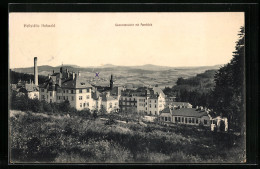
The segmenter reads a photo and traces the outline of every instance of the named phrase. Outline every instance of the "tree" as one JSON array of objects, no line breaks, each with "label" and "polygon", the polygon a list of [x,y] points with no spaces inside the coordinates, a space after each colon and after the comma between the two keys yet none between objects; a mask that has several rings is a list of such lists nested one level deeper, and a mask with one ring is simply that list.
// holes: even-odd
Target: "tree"
[{"label": "tree", "polygon": [[245,105],[244,102],[245,97],[244,92],[245,77],[244,64],[244,42],[245,38],[244,27],[241,27],[239,34],[239,38],[236,44],[235,50],[232,60],[227,64],[219,69],[219,70],[215,75],[215,81],[216,85],[213,92],[212,96],[215,102],[212,106],[216,111],[223,114],[223,115],[228,117],[230,126],[232,129],[243,132],[245,121],[244,116]]}]

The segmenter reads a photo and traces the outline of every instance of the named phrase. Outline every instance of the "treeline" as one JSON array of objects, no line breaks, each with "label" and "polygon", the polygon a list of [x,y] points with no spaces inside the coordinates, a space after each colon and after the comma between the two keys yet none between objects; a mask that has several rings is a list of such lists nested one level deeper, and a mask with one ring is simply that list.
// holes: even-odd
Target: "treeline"
[{"label": "treeline", "polygon": [[[24,81],[30,82],[28,81],[32,80],[30,81],[34,82],[34,75],[25,73],[21,73],[10,70],[10,83],[13,84],[17,84],[19,80]],[[38,83],[40,84],[44,83],[47,79],[48,78],[47,76],[39,75],[38,76]]]},{"label": "treeline", "polygon": [[243,133],[245,126],[245,97],[244,93],[245,91],[244,86],[245,82],[244,49],[244,38],[245,36],[244,29],[242,26],[238,35],[240,37],[236,43],[235,50],[233,53],[233,57],[230,62],[222,67],[218,71],[211,70],[207,71],[192,78],[186,79],[178,78],[176,85],[171,88],[165,88],[164,91],[166,95],[176,95],[176,101],[189,102],[194,106],[205,106],[212,109],[217,113],[229,118],[229,128],[239,131]]},{"label": "treeline", "polygon": [[195,106],[197,105],[202,106],[209,106],[209,101],[210,97],[209,95],[213,89],[215,85],[214,80],[214,76],[217,71],[218,70],[208,70],[203,73],[199,74],[194,77],[189,78],[185,79],[181,77],[177,79],[176,85],[171,88],[168,87],[164,89],[164,93],[168,96],[176,96],[176,101],[184,102],[188,102]]}]

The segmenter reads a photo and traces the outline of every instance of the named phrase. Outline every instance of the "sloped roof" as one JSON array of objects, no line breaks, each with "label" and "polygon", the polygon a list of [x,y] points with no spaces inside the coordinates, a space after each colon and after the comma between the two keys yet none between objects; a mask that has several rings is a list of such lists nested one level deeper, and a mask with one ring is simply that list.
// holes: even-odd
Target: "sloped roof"
[{"label": "sloped roof", "polygon": [[161,91],[163,90],[158,87],[153,87],[153,89],[155,92],[156,93],[161,94],[163,98],[164,96],[165,98],[165,95],[163,91]]},{"label": "sloped roof", "polygon": [[186,108],[176,109],[172,109],[168,107],[167,107],[160,112],[162,113],[169,113],[174,116],[178,116],[191,117],[198,117],[207,116],[207,112],[198,110],[197,112],[195,108]]},{"label": "sloped roof", "polygon": [[105,95],[102,96],[102,101],[107,101],[116,100],[118,99],[112,96],[108,96],[108,97]]},{"label": "sloped roof", "polygon": [[37,91],[38,91],[38,87],[34,84],[30,83],[32,84],[27,84],[26,82],[25,87],[25,88],[28,92]]},{"label": "sloped roof", "polygon": [[79,89],[78,88],[82,89],[84,88],[88,88],[92,87],[86,80],[80,77],[77,77],[73,79],[71,78],[64,80],[61,85],[62,88],[75,88]]},{"label": "sloped roof", "polygon": [[172,110],[168,107],[164,108],[161,112],[162,113],[172,113]]},{"label": "sloped roof", "polygon": [[190,103],[186,102],[170,102],[171,105],[182,106],[187,106],[192,105]]},{"label": "sloped roof", "polygon": [[197,112],[195,108],[182,108],[180,109],[175,109],[172,111],[172,115],[174,116],[178,116],[193,117],[198,117],[207,116],[207,113],[204,111],[197,110]]},{"label": "sloped roof", "polygon": [[101,95],[101,93],[97,91],[94,91],[94,93],[93,91],[91,95],[94,100],[98,100]]}]

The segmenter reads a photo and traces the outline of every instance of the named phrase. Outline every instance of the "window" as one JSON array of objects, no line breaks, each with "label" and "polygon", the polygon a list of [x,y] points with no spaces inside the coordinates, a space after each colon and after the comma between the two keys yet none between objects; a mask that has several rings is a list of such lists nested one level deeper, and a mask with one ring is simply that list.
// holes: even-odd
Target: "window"
[{"label": "window", "polygon": [[155,111],[155,114],[157,114],[157,111]]},{"label": "window", "polygon": [[195,123],[195,119],[193,117],[192,119],[192,123]]},{"label": "window", "polygon": [[178,122],[177,117],[175,117],[175,122]]},{"label": "window", "polygon": [[65,96],[63,96],[63,100],[65,100]]},{"label": "window", "polygon": [[168,117],[168,121],[171,121],[171,117]]},{"label": "window", "polygon": [[112,108],[112,103],[110,103],[109,106],[109,108]]},{"label": "window", "polygon": [[82,89],[79,89],[79,93],[82,93]]},{"label": "window", "polygon": [[85,103],[83,103],[83,107],[85,107]]},{"label": "window", "polygon": [[156,109],[156,104],[155,107]]},{"label": "window", "polygon": [[[164,117],[161,117],[162,122],[164,119]],[[140,110],[140,112],[141,112],[141,111]]]},{"label": "window", "polygon": [[82,96],[79,96],[79,100],[82,100]]},{"label": "window", "polygon": [[67,91],[66,89],[66,93],[69,93],[68,89]]},{"label": "window", "polygon": [[42,99],[45,99],[44,95],[42,95]]},{"label": "window", "polygon": [[151,109],[151,104],[149,106]]},{"label": "window", "polygon": [[204,124],[206,125],[207,124],[207,120],[204,119]]},{"label": "window", "polygon": [[89,107],[89,102],[87,102],[87,106]]},{"label": "window", "polygon": [[61,97],[59,95],[58,100],[61,100]]},{"label": "window", "polygon": [[89,99],[89,95],[88,96],[87,94],[86,99]]},{"label": "window", "polygon": [[167,121],[167,117],[165,117],[165,121]]},{"label": "window", "polygon": [[63,90],[63,93],[65,93],[65,90]]},{"label": "window", "polygon": [[134,100],[135,102],[135,97]]},{"label": "window", "polygon": [[196,124],[198,124],[198,119],[196,117]]},{"label": "window", "polygon": [[48,100],[48,96],[47,94],[47,98]]},{"label": "window", "polygon": [[52,99],[50,99],[50,103],[52,103]]},{"label": "window", "polygon": [[151,103],[151,100],[148,101]]},{"label": "window", "polygon": [[184,123],[184,117],[182,117],[182,123]]},{"label": "window", "polygon": [[129,98],[129,101],[131,101],[131,98]]},{"label": "window", "polygon": [[150,116],[152,114],[150,110]]},{"label": "window", "polygon": [[68,100],[68,96],[66,96],[66,100]]},{"label": "window", "polygon": [[91,90],[87,89],[87,93],[89,93],[89,91]]},{"label": "window", "polygon": [[52,92],[50,92],[50,96],[52,96]]},{"label": "window", "polygon": [[191,123],[191,118],[189,118],[189,123]]},{"label": "window", "polygon": [[187,118],[185,118],[185,123],[187,123]]},{"label": "window", "polygon": [[44,92],[44,89],[41,89],[41,92]]},{"label": "window", "polygon": [[74,92],[72,89],[71,91],[72,95]]},{"label": "window", "polygon": [[155,102],[156,104],[156,99]]},{"label": "window", "polygon": [[74,96],[71,96],[71,100],[74,101]]},{"label": "window", "polygon": [[80,107],[82,107],[82,103],[80,103]]},{"label": "window", "polygon": [[178,117],[178,122],[181,122],[180,117]]}]

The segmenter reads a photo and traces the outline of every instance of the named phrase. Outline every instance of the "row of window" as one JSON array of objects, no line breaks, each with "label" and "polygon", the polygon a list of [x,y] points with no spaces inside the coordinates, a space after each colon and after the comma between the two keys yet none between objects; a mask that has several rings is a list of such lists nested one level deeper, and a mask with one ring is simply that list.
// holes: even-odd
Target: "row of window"
[{"label": "row of window", "polygon": [[[79,100],[83,100],[83,96],[79,96]],[[87,94],[86,99],[90,99],[90,96],[88,95]]]},{"label": "row of window", "polygon": [[121,100],[130,101],[136,101],[134,97],[133,99],[131,98],[127,99],[129,98],[123,98],[122,96]]},{"label": "row of window", "polygon": [[80,103],[80,106],[81,108],[84,107],[82,108],[89,107],[89,103],[88,102],[86,103]]},{"label": "row of window", "polygon": [[122,105],[135,105],[135,103],[131,103],[127,102],[127,103],[122,102]]},{"label": "row of window", "polygon": [[[64,93],[75,94],[75,90],[71,90],[67,89],[65,90],[59,89],[58,88],[57,93]],[[79,89],[79,91],[78,89],[79,93],[85,93],[85,92],[89,93],[90,91],[90,89]],[[44,92],[45,90],[46,89],[41,89],[41,92]]]},{"label": "row of window", "polygon": [[[178,122],[181,123],[191,123],[196,124],[194,123],[198,124],[199,122],[200,121],[196,118],[191,118],[179,117],[175,117],[175,122],[178,123]],[[169,121],[170,122],[171,121],[171,117],[161,117],[161,120],[165,121]],[[203,119],[205,120],[203,121],[205,125],[208,123],[207,120]]]}]

